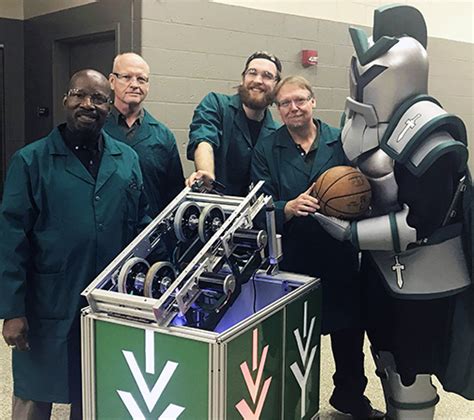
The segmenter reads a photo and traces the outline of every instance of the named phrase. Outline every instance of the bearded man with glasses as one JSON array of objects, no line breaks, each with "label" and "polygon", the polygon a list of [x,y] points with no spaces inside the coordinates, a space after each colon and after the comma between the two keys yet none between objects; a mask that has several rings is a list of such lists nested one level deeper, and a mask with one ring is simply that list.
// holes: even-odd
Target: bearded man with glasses
[{"label": "bearded man with glasses", "polygon": [[238,88],[238,93],[232,96],[212,92],[207,95],[196,108],[190,128],[187,158],[194,161],[196,170],[186,181],[189,187],[196,181],[202,181],[204,188],[211,189],[214,181],[218,181],[225,186],[224,194],[243,196],[247,194],[250,181],[250,164],[252,151],[257,141],[275,131],[277,127],[268,108],[273,100],[273,91],[280,78],[282,68],[280,60],[273,55],[263,51],[258,51],[250,56],[247,60],[242,74],[242,80]]},{"label": "bearded man with glasses", "polygon": [[26,420],[50,419],[52,403],[72,403],[70,419],[81,419],[81,386],[79,317],[81,308],[88,304],[80,294],[86,287],[125,246],[136,236],[138,229],[149,221],[143,189],[143,183],[137,155],[130,147],[114,140],[102,131],[110,106],[110,86],[105,76],[93,70],[83,70],[73,75],[63,101],[67,122],[58,126],[49,135],[22,148],[11,159],[0,209],[0,318],[4,319],[2,335],[12,351],[14,392],[12,418]]},{"label": "bearded man with glasses", "polygon": [[334,166],[346,164],[338,130],[313,117],[316,102],[311,85],[304,77],[290,76],[281,81],[275,89],[275,101],[284,125],[256,145],[251,168],[251,178],[253,182],[264,180],[263,192],[273,197],[276,210],[277,231],[281,232],[284,258],[280,266],[284,270],[321,278],[323,295],[322,308],[322,334],[330,334],[336,369],[333,379],[335,387],[329,403],[341,412],[352,415],[354,419],[382,419],[385,414],[373,408],[364,393],[367,382],[364,372],[364,357],[363,350],[364,330],[362,326],[360,301],[361,287],[358,275],[358,258],[356,250],[350,245],[338,241],[331,237],[312,216],[319,208],[318,200],[312,195],[314,182],[323,172]]}]

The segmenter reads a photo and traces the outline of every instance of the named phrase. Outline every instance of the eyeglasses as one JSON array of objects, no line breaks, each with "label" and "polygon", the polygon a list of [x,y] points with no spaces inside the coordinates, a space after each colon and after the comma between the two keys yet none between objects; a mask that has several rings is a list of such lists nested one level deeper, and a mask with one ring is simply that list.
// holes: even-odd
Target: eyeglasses
[{"label": "eyeglasses", "polygon": [[297,107],[301,107],[305,105],[308,101],[312,99],[312,95],[309,96],[305,98],[300,98],[284,100],[280,102],[276,102],[277,106],[284,109],[289,108],[292,103]]},{"label": "eyeglasses", "polygon": [[128,84],[132,82],[133,79],[135,79],[139,85],[144,85],[148,83],[149,83],[149,78],[145,76],[134,76],[127,74],[122,74],[114,72],[112,74],[116,76],[119,81],[123,82]]},{"label": "eyeglasses", "polygon": [[260,75],[263,80],[268,81],[272,81],[276,80],[276,76],[270,72],[267,71],[259,72],[255,69],[254,68],[250,68],[245,71],[245,75],[250,78],[253,79]]},{"label": "eyeglasses", "polygon": [[66,96],[77,102],[83,102],[89,96],[91,103],[98,106],[103,105],[110,102],[110,98],[98,92],[94,93],[87,93],[80,89],[70,89],[66,94]]}]

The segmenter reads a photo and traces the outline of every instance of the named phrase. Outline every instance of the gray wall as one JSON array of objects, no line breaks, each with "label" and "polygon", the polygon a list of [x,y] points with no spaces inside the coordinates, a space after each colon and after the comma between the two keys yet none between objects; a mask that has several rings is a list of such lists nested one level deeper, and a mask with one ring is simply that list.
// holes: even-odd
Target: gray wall
[{"label": "gray wall", "polygon": [[[345,98],[348,94],[348,67],[353,48],[348,36],[348,24],[205,2],[164,2],[153,0],[138,0],[136,5],[141,4],[141,13],[135,13],[136,26],[141,26],[141,52],[152,68],[151,90],[146,107],[159,119],[168,125],[176,135],[187,174],[193,169],[192,163],[186,161],[184,152],[187,140],[187,131],[195,106],[206,93],[213,90],[225,93],[234,93],[233,87],[238,84],[245,59],[253,51],[263,49],[274,53],[283,61],[284,75],[301,74],[314,84],[318,103],[315,115],[331,124],[338,125]],[[438,98],[448,111],[459,114],[467,124],[470,136],[474,142],[473,117],[473,44],[431,38],[428,43],[431,62],[430,93]],[[317,67],[303,68],[299,63],[299,52],[303,49],[317,49],[320,56]]]},{"label": "gray wall", "polygon": [[11,19],[6,19],[0,18],[0,44],[4,44],[5,92],[5,141],[6,145],[5,156],[6,162],[14,151],[23,145],[25,136],[24,131],[24,62],[23,35],[23,21]]},{"label": "gray wall", "polygon": [[[116,51],[127,51],[132,49],[133,37],[132,17],[134,0],[103,0],[96,3],[92,3],[70,9],[33,18],[25,21],[25,55],[27,59],[25,63],[25,96],[26,140],[30,142],[48,133],[53,128],[53,112],[54,106],[53,95],[60,96],[61,92],[54,92],[53,86],[55,50],[55,41],[113,30],[116,34]],[[37,115],[37,107],[47,107],[51,110],[48,117],[41,117]]]}]

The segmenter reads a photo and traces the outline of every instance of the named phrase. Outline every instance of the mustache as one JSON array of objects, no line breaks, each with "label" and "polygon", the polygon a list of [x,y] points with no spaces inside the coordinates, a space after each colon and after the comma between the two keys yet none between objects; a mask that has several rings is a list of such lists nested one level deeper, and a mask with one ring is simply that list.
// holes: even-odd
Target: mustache
[{"label": "mustache", "polygon": [[248,85],[248,89],[257,88],[258,88],[263,91],[265,91],[266,90],[263,84],[261,83],[257,83],[253,82]]},{"label": "mustache", "polygon": [[95,120],[98,116],[97,112],[95,111],[78,110],[75,114],[76,117],[85,116],[91,118],[95,118]]},{"label": "mustache", "polygon": [[143,90],[140,88],[133,88],[135,89],[130,89],[125,92],[127,93],[138,93],[143,94]]}]

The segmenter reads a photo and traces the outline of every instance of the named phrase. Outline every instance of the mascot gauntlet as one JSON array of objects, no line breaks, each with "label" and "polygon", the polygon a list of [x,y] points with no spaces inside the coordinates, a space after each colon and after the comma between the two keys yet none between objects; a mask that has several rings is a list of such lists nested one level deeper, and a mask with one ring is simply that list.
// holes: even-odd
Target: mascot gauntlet
[{"label": "mascot gauntlet", "polygon": [[333,217],[326,216],[316,212],[313,216],[330,235],[339,241],[350,240],[355,247],[361,250],[379,250],[400,252],[406,250],[409,244],[416,242],[416,230],[408,225],[407,218],[409,211],[408,205],[404,205],[401,211],[359,221],[350,222]]}]

